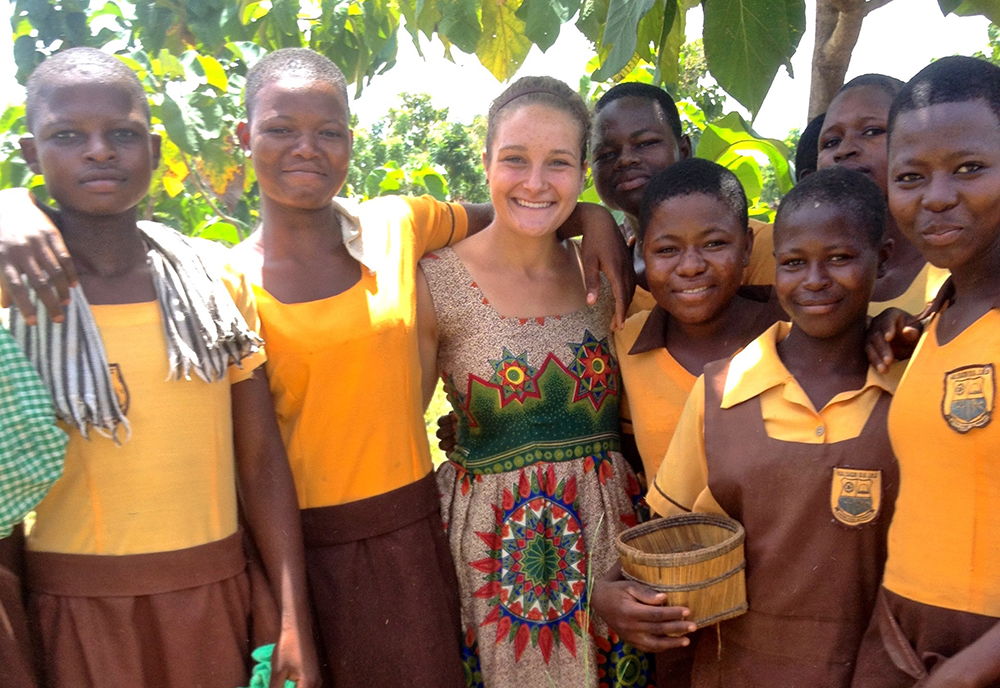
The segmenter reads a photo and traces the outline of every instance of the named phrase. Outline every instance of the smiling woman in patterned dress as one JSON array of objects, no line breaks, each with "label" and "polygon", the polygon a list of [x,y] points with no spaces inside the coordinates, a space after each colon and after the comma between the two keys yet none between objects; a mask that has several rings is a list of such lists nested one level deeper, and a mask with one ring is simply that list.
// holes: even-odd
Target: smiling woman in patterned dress
[{"label": "smiling woman in patterned dress", "polygon": [[441,375],[459,422],[456,451],[438,473],[442,507],[460,585],[468,686],[649,686],[647,658],[622,642],[598,619],[589,617],[590,580],[604,573],[616,561],[613,539],[634,520],[633,499],[638,493],[637,481],[619,451],[618,405],[620,386],[618,365],[608,332],[614,304],[605,297],[588,307],[576,244],[558,240],[555,231],[573,210],[584,180],[588,114],[582,99],[563,83],[547,77],[528,77],[513,84],[491,107],[484,160],[496,218],[481,234],[424,258],[418,286],[418,323],[427,397]]}]

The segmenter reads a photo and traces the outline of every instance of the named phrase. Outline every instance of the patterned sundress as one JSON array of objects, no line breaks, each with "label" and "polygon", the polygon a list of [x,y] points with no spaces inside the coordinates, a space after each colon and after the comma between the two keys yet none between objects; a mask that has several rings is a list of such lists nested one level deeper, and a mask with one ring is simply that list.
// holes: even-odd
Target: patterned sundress
[{"label": "patterned sundress", "polygon": [[495,311],[452,249],[442,249],[421,261],[433,297],[439,334],[438,366],[450,401],[459,419],[456,450],[437,473],[444,519],[460,585],[466,674],[468,687],[511,688],[650,686],[651,668],[647,657],[619,639],[599,617],[589,615],[590,586],[617,561],[614,539],[625,528],[636,523],[635,505],[640,495],[638,482],[620,452],[618,407],[621,382],[608,328],[615,303],[606,281],[597,304],[563,316],[525,319],[503,317]]}]

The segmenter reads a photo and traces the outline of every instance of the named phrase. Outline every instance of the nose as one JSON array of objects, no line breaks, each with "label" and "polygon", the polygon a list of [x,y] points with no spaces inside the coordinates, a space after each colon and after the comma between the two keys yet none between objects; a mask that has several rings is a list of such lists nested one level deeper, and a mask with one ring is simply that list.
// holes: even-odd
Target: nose
[{"label": "nose", "polygon": [[104,162],[115,158],[115,147],[103,134],[97,133],[88,138],[87,147],[85,153],[87,160],[98,162]]},{"label": "nose", "polygon": [[812,261],[808,264],[804,280],[802,284],[804,288],[810,291],[821,291],[829,286],[831,282],[830,276],[825,264],[821,261]]},{"label": "nose", "polygon": [[544,163],[529,165],[526,176],[521,184],[527,191],[539,191],[545,188],[548,184]]},{"label": "nose", "polygon": [[316,139],[312,134],[304,133],[297,138],[295,146],[293,150],[294,155],[307,159],[312,159],[318,157],[319,153]]},{"label": "nose", "polygon": [[953,207],[957,202],[957,192],[951,181],[951,175],[941,174],[931,174],[921,199],[923,207],[932,211],[939,212]]},{"label": "nose", "polygon": [[616,169],[628,167],[638,162],[639,160],[636,147],[626,144],[621,149],[615,161],[615,165]]},{"label": "nose", "polygon": [[681,276],[688,277],[697,276],[706,270],[706,263],[699,250],[693,249],[688,249],[683,252],[675,269],[676,273]]},{"label": "nose", "polygon": [[834,161],[837,162],[856,156],[860,153],[860,148],[859,141],[857,136],[849,133],[844,136],[837,146],[834,152]]}]

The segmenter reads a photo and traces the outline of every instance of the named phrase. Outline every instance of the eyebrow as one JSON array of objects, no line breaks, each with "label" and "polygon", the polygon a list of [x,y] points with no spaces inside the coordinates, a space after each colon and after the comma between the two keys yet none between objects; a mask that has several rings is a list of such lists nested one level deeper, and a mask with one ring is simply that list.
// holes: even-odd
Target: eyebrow
[{"label": "eyebrow", "polygon": [[[525,151],[529,149],[526,146],[520,145],[507,145],[500,148],[498,152],[505,151]],[[565,149],[551,149],[548,154],[556,154],[573,155],[573,152]]]}]

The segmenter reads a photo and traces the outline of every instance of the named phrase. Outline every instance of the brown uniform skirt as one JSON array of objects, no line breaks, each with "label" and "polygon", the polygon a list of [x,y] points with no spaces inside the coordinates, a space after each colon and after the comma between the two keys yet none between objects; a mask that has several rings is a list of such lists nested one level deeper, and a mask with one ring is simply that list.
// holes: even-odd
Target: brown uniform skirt
[{"label": "brown uniform skirt", "polygon": [[234,688],[248,681],[248,624],[250,597],[240,533],[219,541],[178,551],[124,556],[105,556],[26,552],[29,621],[42,665],[43,685],[54,688],[103,688],[123,686],[136,688]]},{"label": "brown uniform skirt", "polygon": [[457,580],[442,522],[434,475],[383,495],[342,505],[302,510],[308,580],[318,627],[320,652],[324,655],[324,687],[344,688],[358,686],[406,686],[410,688],[448,688],[465,686],[460,651],[461,631]]},{"label": "brown uniform skirt", "polygon": [[953,656],[972,643],[999,622],[998,618],[933,606],[914,601],[881,588],[873,616],[860,648],[852,688],[908,688],[919,685],[939,663]]},{"label": "brown uniform skirt", "polygon": [[23,605],[20,581],[11,571],[0,565],[0,685],[4,688],[36,688],[36,683],[33,675],[30,645],[27,622]]}]

